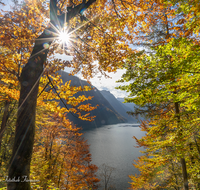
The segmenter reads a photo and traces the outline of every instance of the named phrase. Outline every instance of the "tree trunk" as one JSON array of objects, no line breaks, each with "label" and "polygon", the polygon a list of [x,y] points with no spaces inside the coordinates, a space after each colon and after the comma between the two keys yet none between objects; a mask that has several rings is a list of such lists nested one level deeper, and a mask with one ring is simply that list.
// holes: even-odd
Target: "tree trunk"
[{"label": "tree trunk", "polygon": [[[15,134],[14,145],[9,167],[9,173],[6,179],[7,183],[7,190],[31,190],[29,178],[30,174],[30,164],[32,155],[34,139],[35,131],[35,123],[36,107],[38,90],[39,84],[39,80],[43,72],[43,66],[46,60],[50,44],[51,46],[53,36],[51,32],[55,32],[52,26],[52,28],[47,29],[40,35],[36,41],[30,58],[25,66],[22,71],[20,78],[20,83],[21,87],[20,94],[19,104]],[[61,28],[63,27],[64,19],[67,22],[72,18],[79,14],[83,10],[89,6],[97,0],[89,0],[87,3],[84,1],[67,12],[67,14],[57,15],[57,5],[56,7],[57,0],[50,0],[50,21],[54,26],[59,25],[58,20],[60,21]],[[46,44],[44,47],[44,42]],[[49,47],[45,49],[45,47]]]},{"label": "tree trunk", "polygon": [[[181,161],[182,168],[183,180],[184,184],[184,188],[185,190],[189,190],[188,183],[187,171],[186,166],[185,158],[181,158],[180,162]],[[179,126],[180,121],[180,117],[179,113],[180,115],[179,105],[177,101],[175,104],[175,112],[177,116],[177,121]]]},{"label": "tree trunk", "polygon": [[186,163],[184,158],[181,158],[181,162],[182,168],[183,178],[184,186],[185,190],[189,190],[188,183],[187,171],[186,167]]},{"label": "tree trunk", "polygon": [[[44,49],[43,46],[44,41],[50,45],[51,41],[48,42],[46,39],[36,41],[31,57],[26,65],[23,69],[20,79],[21,90],[20,91],[19,107],[17,117],[17,121],[15,133],[15,137],[12,156],[10,162],[9,172],[9,176],[7,180],[8,184],[8,190],[18,189],[22,189],[26,190],[30,189],[30,185],[28,181],[30,172],[30,165],[31,159],[34,140],[35,128],[35,122],[36,108],[37,98],[39,83],[39,79],[43,72],[43,65],[46,60],[48,49],[41,52],[40,51]],[[42,35],[38,38],[49,38],[51,34],[47,36],[44,31]]]}]

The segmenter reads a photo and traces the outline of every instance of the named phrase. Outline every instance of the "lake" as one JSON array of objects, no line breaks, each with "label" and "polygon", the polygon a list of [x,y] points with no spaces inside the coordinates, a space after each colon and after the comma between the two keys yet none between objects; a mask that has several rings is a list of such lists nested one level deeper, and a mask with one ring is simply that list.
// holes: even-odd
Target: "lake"
[{"label": "lake", "polygon": [[[131,137],[135,136],[140,139],[141,137],[145,135],[145,132],[141,131],[137,124],[123,123],[112,125],[106,125],[100,128],[96,128],[88,131],[84,131],[84,138],[88,140],[88,144],[90,145],[90,152],[92,155],[92,163],[99,167],[103,164],[115,168],[111,175],[112,179],[108,183],[113,186],[118,190],[124,190],[131,186],[127,183],[131,181],[128,175],[135,174],[139,174],[138,170],[132,165],[135,159],[136,159],[143,154],[138,151],[140,150],[145,150],[141,148],[135,148],[137,142]],[[104,189],[102,187],[98,189]],[[103,184],[105,183],[101,182],[103,186]]]}]

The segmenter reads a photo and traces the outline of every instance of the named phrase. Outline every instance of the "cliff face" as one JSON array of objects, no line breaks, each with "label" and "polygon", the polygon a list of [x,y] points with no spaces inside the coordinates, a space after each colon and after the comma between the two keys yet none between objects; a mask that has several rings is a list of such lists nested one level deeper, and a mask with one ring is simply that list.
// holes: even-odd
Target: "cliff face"
[{"label": "cliff face", "polygon": [[[112,124],[127,122],[127,119],[120,115],[111,105],[104,97],[97,88],[94,87],[94,90],[89,91],[85,92],[79,92],[75,95],[77,96],[82,95],[89,96],[93,96],[92,100],[89,100],[84,103],[89,103],[93,106],[99,105],[96,109],[90,112],[91,116],[96,116],[95,120],[92,122],[87,121],[83,121],[77,118],[70,114],[68,114],[68,118],[75,124],[79,127],[83,127],[83,130],[87,130],[93,128],[99,127],[103,125],[107,125]],[[64,83],[70,80],[71,80],[71,85],[74,86],[91,86],[90,84],[85,81],[80,79],[77,77],[73,76],[69,76],[67,72],[60,71],[59,73]],[[59,105],[63,106],[62,101]]]}]

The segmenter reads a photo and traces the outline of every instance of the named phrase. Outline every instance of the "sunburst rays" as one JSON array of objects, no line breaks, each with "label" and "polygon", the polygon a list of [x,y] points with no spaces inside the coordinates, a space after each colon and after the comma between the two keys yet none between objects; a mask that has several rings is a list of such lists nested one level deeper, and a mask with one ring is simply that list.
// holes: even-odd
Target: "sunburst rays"
[{"label": "sunburst rays", "polygon": [[[57,17],[57,22],[58,22],[56,26],[50,22],[50,27],[55,31],[51,31],[47,29],[45,31],[47,34],[48,32],[54,35],[52,36],[54,37],[35,39],[38,40],[46,40],[46,43],[43,44],[44,49],[39,52],[39,53],[46,50],[48,47],[49,49],[48,42],[49,41],[53,41],[53,43],[59,44],[59,46],[62,50],[63,51],[59,53],[63,54],[66,49],[68,53],[66,54],[71,54],[69,50],[70,49],[76,44],[84,43],[88,44],[83,40],[82,40],[80,36],[77,36],[76,32],[84,26],[86,25],[100,15],[97,15],[90,19],[89,19],[84,23],[78,26],[72,30],[71,29],[69,25],[68,23],[66,23],[66,19],[67,13],[65,13],[64,26],[62,29],[59,21]],[[67,24],[68,24],[68,26],[66,26]],[[36,56],[34,55],[33,55],[31,56]]]}]

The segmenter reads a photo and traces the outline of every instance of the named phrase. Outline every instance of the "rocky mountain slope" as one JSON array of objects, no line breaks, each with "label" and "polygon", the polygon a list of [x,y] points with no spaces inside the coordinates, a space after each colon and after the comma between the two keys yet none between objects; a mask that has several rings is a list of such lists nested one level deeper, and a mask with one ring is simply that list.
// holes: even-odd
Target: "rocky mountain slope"
[{"label": "rocky mountain slope", "polygon": [[[92,106],[99,105],[96,109],[90,112],[92,116],[96,116],[95,120],[92,122],[87,121],[83,121],[75,117],[71,114],[67,115],[70,120],[79,127],[83,127],[83,130],[87,130],[93,128],[99,127],[103,125],[107,125],[111,124],[122,123],[127,122],[127,119],[118,113],[104,97],[97,88],[94,87],[94,90],[89,91],[85,92],[79,92],[75,95],[77,96],[82,95],[89,96],[93,96],[93,99],[86,102],[84,103],[90,103]],[[86,86],[84,85],[90,86],[90,84],[86,81],[82,80],[75,76],[71,76],[67,73],[63,71],[59,72],[64,83],[70,80],[71,80],[71,85],[74,86]],[[62,103],[61,101],[61,106],[65,106]]]}]

